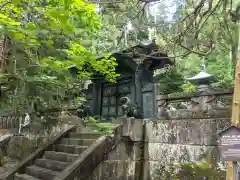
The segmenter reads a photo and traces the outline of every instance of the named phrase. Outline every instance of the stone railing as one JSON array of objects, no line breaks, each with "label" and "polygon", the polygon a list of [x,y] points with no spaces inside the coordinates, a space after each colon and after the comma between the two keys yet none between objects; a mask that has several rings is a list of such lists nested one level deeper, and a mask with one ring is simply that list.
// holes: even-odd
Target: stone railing
[{"label": "stone railing", "polygon": [[115,149],[120,142],[121,138],[120,135],[122,128],[121,124],[115,128],[114,136],[103,136],[98,139],[85,151],[76,159],[76,161],[69,166],[63,171],[56,176],[53,180],[67,180],[80,179],[78,180],[86,179],[92,174],[92,170],[93,170],[102,162],[106,159],[109,153]]},{"label": "stone railing", "polygon": [[160,95],[157,96],[157,108],[158,106],[157,116],[160,118],[168,119],[197,118],[202,118],[225,117],[231,117],[231,112],[233,89],[228,89],[226,90],[216,90],[210,93],[195,93],[183,94],[178,96]]},{"label": "stone railing", "polygon": [[18,172],[23,172],[26,167],[32,164],[33,164],[33,162],[44,154],[44,150],[45,151],[49,149],[58,141],[62,138],[67,137],[68,133],[72,131],[77,127],[73,126],[68,126],[59,133],[48,142],[45,144],[44,144],[37,149],[32,153],[30,154],[19,163],[19,164],[12,168],[4,174],[0,174],[0,180],[13,180],[14,178],[14,174]]},{"label": "stone railing", "polygon": [[0,116],[0,129],[18,129],[19,127],[19,120],[20,122],[23,118],[23,115],[11,115],[9,116]]},{"label": "stone railing", "polygon": [[[19,128],[19,122],[23,120],[25,116],[24,114],[10,115],[5,114],[1,115],[0,113],[0,129],[14,129],[14,130]],[[48,116],[52,118],[56,118],[56,117],[60,116],[62,111],[67,115],[75,115],[77,110],[76,108],[68,109],[55,108],[56,109],[48,109],[42,112],[39,112],[43,115]],[[29,111],[30,117],[33,117],[34,113]]]}]

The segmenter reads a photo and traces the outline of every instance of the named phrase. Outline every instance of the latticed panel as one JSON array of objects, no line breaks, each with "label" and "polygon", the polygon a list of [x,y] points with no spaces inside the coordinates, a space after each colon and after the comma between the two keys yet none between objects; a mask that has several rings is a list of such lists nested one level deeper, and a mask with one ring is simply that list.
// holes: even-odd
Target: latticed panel
[{"label": "latticed panel", "polygon": [[116,96],[110,96],[109,99],[109,104],[112,105],[116,105]]},{"label": "latticed panel", "polygon": [[103,87],[102,112],[101,117],[102,115],[102,120],[110,120],[111,118],[115,118],[123,114],[122,111],[120,104],[120,98],[122,97],[126,97],[126,96],[130,98],[130,100],[132,99],[131,96],[131,84],[128,83],[131,81],[127,80],[125,81],[121,81],[121,84],[117,84],[116,86],[108,85],[110,84],[105,84]]},{"label": "latticed panel", "polygon": [[123,114],[123,112],[121,106],[118,106],[118,116],[124,115]]},{"label": "latticed panel", "polygon": [[119,94],[124,94],[132,92],[131,91],[129,84],[123,84],[119,86],[118,89]]},{"label": "latticed panel", "polygon": [[117,94],[116,93],[116,87],[114,86],[110,87],[104,87],[103,96],[108,96]]},{"label": "latticed panel", "polygon": [[116,116],[116,107],[114,106],[115,107],[110,107],[109,110],[109,115],[112,116]]},{"label": "latticed panel", "polygon": [[102,107],[102,116],[108,116],[109,112],[108,111],[108,107]]},{"label": "latticed panel", "polygon": [[143,103],[144,109],[143,107],[144,111],[144,117],[147,118],[151,117],[153,114],[153,93],[151,92],[147,92],[143,93]]},{"label": "latticed panel", "polygon": [[108,106],[109,103],[108,102],[109,98],[107,97],[103,97],[102,105],[104,106]]}]

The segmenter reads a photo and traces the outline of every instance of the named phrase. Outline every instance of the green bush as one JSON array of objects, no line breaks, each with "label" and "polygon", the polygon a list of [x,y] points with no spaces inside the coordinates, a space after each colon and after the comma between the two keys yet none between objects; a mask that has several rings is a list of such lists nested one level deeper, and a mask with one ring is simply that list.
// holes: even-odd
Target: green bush
[{"label": "green bush", "polygon": [[154,174],[154,178],[160,180],[207,180],[225,180],[225,172],[220,170],[220,169],[213,168],[209,163],[203,163],[201,164],[183,164],[179,166],[175,166],[173,165],[167,168],[165,166],[161,165],[156,170]]},{"label": "green bush", "polygon": [[183,91],[182,86],[183,83],[184,85],[184,78],[179,70],[175,67],[167,67],[169,68],[165,68],[158,72],[162,75],[162,77],[159,82],[158,85],[158,91],[163,94],[169,94],[178,92],[182,92]]},{"label": "green bush", "polygon": [[212,166],[207,163],[196,165],[198,164],[184,164],[180,166],[180,171],[176,174],[176,178],[179,180],[205,180],[203,179],[212,180],[225,180],[225,172],[221,171],[220,169],[216,169],[212,168]]},{"label": "green bush", "polygon": [[84,121],[88,127],[89,125],[93,130],[93,132],[96,132],[102,134],[109,135],[113,133],[113,131],[114,125],[110,123],[100,123],[100,121],[95,117],[96,118],[92,117],[87,117]]}]

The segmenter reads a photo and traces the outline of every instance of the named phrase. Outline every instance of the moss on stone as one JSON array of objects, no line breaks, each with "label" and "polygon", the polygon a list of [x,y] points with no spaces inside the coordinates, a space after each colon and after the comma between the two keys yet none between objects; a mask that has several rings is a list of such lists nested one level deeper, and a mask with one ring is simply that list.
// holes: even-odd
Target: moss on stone
[{"label": "moss on stone", "polygon": [[168,179],[177,180],[206,180],[204,179],[211,180],[225,180],[225,172],[220,170],[221,169],[213,168],[211,164],[205,163],[201,164],[183,164],[179,166],[175,166],[173,165],[169,167],[159,166],[156,170],[154,174],[154,179],[159,180],[170,180]]},{"label": "moss on stone", "polygon": [[200,180],[204,179],[213,180],[225,180],[225,172],[220,170],[221,169],[214,168],[210,165],[208,163],[204,163],[199,165],[195,164],[187,164],[181,165],[179,172],[176,174],[176,178],[180,180],[193,180],[191,179]]}]

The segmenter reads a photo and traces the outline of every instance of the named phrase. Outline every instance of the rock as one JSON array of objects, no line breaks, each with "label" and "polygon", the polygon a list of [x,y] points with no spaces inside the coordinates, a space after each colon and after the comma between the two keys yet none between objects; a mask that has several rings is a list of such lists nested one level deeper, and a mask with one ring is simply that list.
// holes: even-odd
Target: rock
[{"label": "rock", "polygon": [[7,156],[14,159],[22,159],[32,152],[35,149],[39,146],[39,139],[30,139],[23,136],[12,136],[8,144],[7,149]]}]

